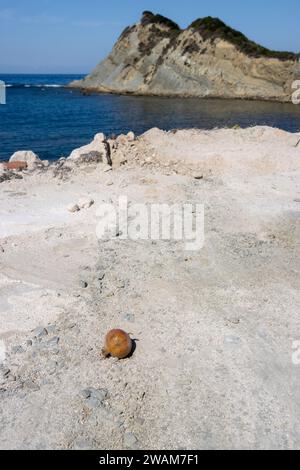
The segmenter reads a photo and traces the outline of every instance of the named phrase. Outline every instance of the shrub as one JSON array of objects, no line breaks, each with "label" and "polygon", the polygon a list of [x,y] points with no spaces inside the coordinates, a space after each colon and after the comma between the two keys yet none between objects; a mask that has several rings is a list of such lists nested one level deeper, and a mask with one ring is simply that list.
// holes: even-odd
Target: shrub
[{"label": "shrub", "polygon": [[204,39],[213,41],[218,38],[223,39],[235,45],[237,49],[249,56],[254,57],[263,57],[276,58],[282,60],[296,60],[300,55],[290,52],[282,51],[284,52],[270,50],[250,40],[242,33],[228,26],[218,18],[209,17],[198,19],[192,23],[189,27],[198,32]]},{"label": "shrub", "polygon": [[148,11],[144,11],[143,14],[141,22],[142,25],[155,24],[159,24],[164,25],[171,29],[180,31],[180,28],[176,23],[169,19],[163,16],[158,14],[154,15],[152,12]]}]

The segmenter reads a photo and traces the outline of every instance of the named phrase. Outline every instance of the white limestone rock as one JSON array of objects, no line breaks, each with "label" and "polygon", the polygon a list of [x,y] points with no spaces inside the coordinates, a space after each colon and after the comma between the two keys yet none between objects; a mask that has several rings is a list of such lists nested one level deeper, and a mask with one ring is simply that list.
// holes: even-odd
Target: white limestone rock
[{"label": "white limestone rock", "polygon": [[27,169],[30,170],[35,170],[39,165],[43,165],[43,163],[39,157],[32,151],[16,151],[10,158],[9,162],[23,162],[27,163]]},{"label": "white limestone rock", "polygon": [[92,142],[86,145],[79,148],[73,150],[67,160],[71,160],[78,163],[85,163],[100,162],[106,164],[111,165],[110,157],[109,152],[109,146],[106,141],[105,135],[103,133],[99,133],[95,135],[95,136]]}]

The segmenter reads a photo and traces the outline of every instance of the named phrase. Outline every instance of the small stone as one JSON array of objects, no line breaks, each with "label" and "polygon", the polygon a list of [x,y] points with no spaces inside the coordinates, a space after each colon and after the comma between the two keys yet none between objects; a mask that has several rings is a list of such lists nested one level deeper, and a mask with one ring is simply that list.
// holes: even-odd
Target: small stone
[{"label": "small stone", "polygon": [[202,180],[204,178],[202,174],[195,174],[193,175],[194,179],[198,180]]},{"label": "small stone", "polygon": [[78,203],[78,207],[81,209],[87,209],[91,207],[94,203],[94,200],[90,198],[82,198]]},{"label": "small stone", "polygon": [[57,346],[58,342],[59,344],[59,338],[60,337],[56,336],[52,338],[48,341],[47,340],[47,344],[49,347],[53,347]]},{"label": "small stone", "polygon": [[70,213],[74,213],[80,211],[80,209],[78,205],[76,204],[70,204],[67,208],[67,209]]},{"label": "small stone", "polygon": [[100,272],[102,271],[98,272],[98,280],[101,281],[103,280],[105,276],[105,272],[103,271],[104,272]]},{"label": "small stone", "polygon": [[0,371],[1,377],[3,378],[7,378],[10,373],[10,369],[8,368],[2,368]]},{"label": "small stone", "polygon": [[90,398],[91,394],[91,391],[89,389],[85,389],[81,391],[80,394],[84,399],[86,399]]},{"label": "small stone", "polygon": [[56,325],[49,325],[46,327],[48,334],[53,333],[55,333],[57,329]]},{"label": "small stone", "polygon": [[129,142],[133,142],[135,140],[135,136],[134,132],[131,131],[127,133],[127,139]]},{"label": "small stone", "polygon": [[142,426],[145,422],[146,421],[142,418],[138,417],[137,419],[136,417],[136,422],[137,424]]},{"label": "small stone", "polygon": [[4,253],[5,252],[4,248],[0,245],[0,253]]},{"label": "small stone", "polygon": [[122,318],[123,318],[123,320],[130,322],[134,323],[133,322],[135,321],[135,317],[134,314],[129,313],[125,313],[127,314],[124,314]]},{"label": "small stone", "polygon": [[101,403],[107,398],[108,394],[108,390],[106,389],[91,389],[90,391],[92,399],[93,398],[95,398],[101,402]]},{"label": "small stone", "polygon": [[236,336],[230,335],[226,336],[225,337],[225,342],[227,343],[234,344],[238,344],[240,342],[240,338]]},{"label": "small stone", "polygon": [[31,391],[36,391],[40,390],[40,388],[37,384],[30,380],[26,380],[23,384],[23,387]]},{"label": "small stone", "polygon": [[26,346],[28,347],[32,346],[33,343],[32,340],[26,340]]},{"label": "small stone", "polygon": [[53,375],[56,371],[58,364],[56,361],[49,361],[46,366],[47,372],[49,375]]},{"label": "small stone", "polygon": [[74,442],[73,447],[73,449],[76,450],[91,450],[95,446],[94,442],[86,439],[78,439]]},{"label": "small stone", "polygon": [[43,327],[40,327],[36,328],[33,332],[34,337],[37,338],[41,338],[47,335],[48,334],[46,329]]},{"label": "small stone", "polygon": [[81,280],[79,283],[79,284],[82,289],[86,289],[88,287],[88,283],[85,281]]},{"label": "small stone", "polygon": [[237,317],[230,317],[229,319],[228,317],[228,321],[233,324],[237,324],[236,325],[240,323],[240,319]]},{"label": "small stone", "polygon": [[87,405],[91,408],[98,408],[101,404],[100,400],[96,399],[98,398],[93,397],[89,397],[86,401]]},{"label": "small stone", "polygon": [[297,198],[293,200],[295,201],[293,202],[300,203],[300,198]]},{"label": "small stone", "polygon": [[134,434],[129,432],[130,433],[125,433],[123,440],[124,446],[130,448],[134,448],[137,443],[137,439]]}]

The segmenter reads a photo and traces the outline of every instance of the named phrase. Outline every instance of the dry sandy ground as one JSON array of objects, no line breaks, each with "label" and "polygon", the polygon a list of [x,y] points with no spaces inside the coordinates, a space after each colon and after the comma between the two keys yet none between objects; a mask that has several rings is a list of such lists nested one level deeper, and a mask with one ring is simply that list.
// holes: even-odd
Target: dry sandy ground
[{"label": "dry sandy ground", "polygon": [[[300,136],[269,128],[258,127],[246,130],[182,131],[167,133],[153,129],[131,144],[124,139],[113,152],[113,171],[103,172],[100,165],[70,166],[67,161],[33,173],[23,173],[23,179],[0,183],[0,355],[0,448],[5,449],[107,449],[140,448],[145,449],[300,448],[300,365],[292,364],[293,342],[300,340],[299,285]],[[187,252],[182,242],[166,241],[98,240],[96,236],[97,209],[102,202],[117,203],[119,195],[127,195],[130,202],[201,203],[205,204],[205,245],[201,251]],[[100,353],[105,333],[115,327],[126,329],[137,340],[134,355],[126,360],[102,359]],[[82,196],[94,199],[94,206],[75,213],[67,212],[68,204],[77,202]]]}]

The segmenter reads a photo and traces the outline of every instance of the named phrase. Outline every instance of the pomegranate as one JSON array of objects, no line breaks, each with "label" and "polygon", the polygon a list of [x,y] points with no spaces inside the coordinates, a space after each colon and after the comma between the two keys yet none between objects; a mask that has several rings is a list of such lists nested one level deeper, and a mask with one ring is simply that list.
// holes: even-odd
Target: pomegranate
[{"label": "pomegranate", "polygon": [[130,354],[132,350],[132,341],[128,333],[120,329],[113,329],[107,333],[105,340],[105,344],[102,350],[103,355],[106,357],[110,356],[122,359],[126,358]]}]

